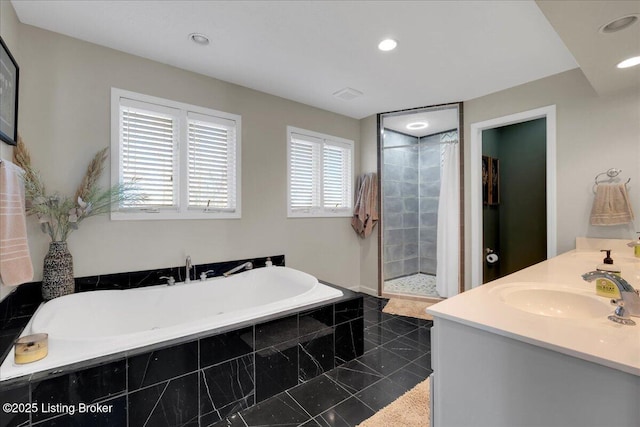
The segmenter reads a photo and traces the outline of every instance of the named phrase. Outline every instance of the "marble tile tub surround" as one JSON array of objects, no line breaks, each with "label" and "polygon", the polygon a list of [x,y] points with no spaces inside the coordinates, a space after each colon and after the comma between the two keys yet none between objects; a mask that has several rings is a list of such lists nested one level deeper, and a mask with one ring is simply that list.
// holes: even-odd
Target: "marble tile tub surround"
[{"label": "marble tile tub surround", "polygon": [[[40,282],[34,282],[18,286],[15,291],[0,302],[0,364],[12,349],[13,343],[19,336],[42,301]],[[158,269],[75,278],[76,292],[81,292],[97,290],[128,289],[156,285],[166,282],[161,276],[173,276],[177,282],[184,281],[185,266]],[[225,272],[236,266],[248,261],[252,262],[256,268],[265,266],[267,257],[258,257],[256,258],[194,265],[195,274],[191,277],[193,281],[199,279],[201,273],[213,270],[207,277],[221,276]],[[270,257],[275,266],[285,266],[285,255],[275,255]]]},{"label": "marble tile tub surround", "polygon": [[[139,353],[127,352],[97,362],[93,361],[58,374],[36,374],[0,383],[0,401],[16,403],[38,403],[39,413],[0,413],[0,427],[19,425],[52,426],[84,425],[99,426],[208,426],[237,411],[247,408],[287,389],[296,386],[360,356],[364,351],[363,296],[344,289],[344,296],[329,304],[319,303],[300,312],[269,316],[254,323],[240,325],[235,329],[178,343],[165,343]],[[57,403],[70,405],[89,404],[112,405],[106,413],[66,414],[55,409]],[[52,411],[41,411],[43,404]]]},{"label": "marble tile tub surround", "polygon": [[425,379],[432,373],[430,352],[431,348],[430,334],[432,322],[424,320],[382,313],[387,300],[365,295],[364,300],[365,335],[364,342],[364,354],[313,379],[289,389],[251,407],[232,414],[212,426],[217,427],[237,426],[242,427],[272,426],[291,427],[296,426],[315,427],[319,426],[352,427],[362,422]]}]

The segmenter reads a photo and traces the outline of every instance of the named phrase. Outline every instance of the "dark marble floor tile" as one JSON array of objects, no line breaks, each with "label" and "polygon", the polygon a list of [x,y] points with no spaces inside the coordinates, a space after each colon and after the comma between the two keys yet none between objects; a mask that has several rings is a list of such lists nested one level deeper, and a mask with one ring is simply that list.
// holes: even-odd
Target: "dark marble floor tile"
[{"label": "dark marble floor tile", "polygon": [[402,395],[406,390],[401,386],[393,382],[387,378],[383,378],[383,379],[362,390],[355,395],[357,397],[375,411],[378,411],[392,402]]},{"label": "dark marble floor tile", "polygon": [[351,397],[343,402],[328,410],[314,419],[320,426],[341,427],[352,427],[357,425],[374,414],[374,411],[355,397]]},{"label": "dark marble floor tile", "polygon": [[204,338],[200,340],[200,368],[206,367],[249,354],[254,350],[254,336],[253,325],[246,328],[210,337]]},{"label": "dark marble floor tile", "polygon": [[408,338],[417,343],[419,348],[425,350],[430,350],[431,346],[431,332],[430,327],[422,327],[417,329],[406,334],[405,337]]},{"label": "dark marble floor tile", "polygon": [[[223,418],[231,412],[229,410],[225,413],[220,413],[221,409],[234,402],[245,400],[250,407],[254,402],[255,389],[253,355],[248,355],[242,357],[218,364],[200,371],[200,414],[205,415],[214,412],[218,414],[219,419]],[[238,410],[232,412],[238,412]]]},{"label": "dark marble floor tile", "polygon": [[364,306],[364,310],[373,310],[382,311],[382,310],[386,305],[388,303],[388,299],[378,298],[373,297],[369,296],[365,296],[363,299]]},{"label": "dark marble floor tile", "polygon": [[[29,386],[27,385],[12,388],[0,391],[0,402],[4,404],[8,403],[13,404],[26,404],[30,403],[29,390]],[[12,427],[22,425],[29,422],[29,413],[25,411],[5,411],[0,408],[0,427]]]},{"label": "dark marble floor tile", "polygon": [[382,379],[384,377],[379,373],[366,366],[357,360],[354,360],[334,369],[326,374],[349,392],[355,393]]},{"label": "dark marble floor tile", "polygon": [[198,342],[194,341],[188,343],[154,351],[128,358],[128,387],[129,391],[133,391],[143,387],[163,382],[172,378],[196,371],[198,368]]},{"label": "dark marble floor tile", "polygon": [[396,316],[388,314],[375,310],[365,310],[363,314],[364,319],[369,322],[376,324],[395,318]]},{"label": "dark marble floor tile", "polygon": [[408,370],[402,369],[388,376],[388,379],[403,388],[407,391],[409,390],[419,383],[425,380],[427,378],[419,376]]},{"label": "dark marble floor tile", "polygon": [[414,331],[419,327],[403,320],[399,317],[396,318],[387,320],[382,323],[381,326],[386,329],[390,330],[394,332],[398,335],[404,335]]},{"label": "dark marble floor tile", "polygon": [[413,363],[423,368],[425,368],[429,370],[432,370],[431,361],[431,353],[429,352],[424,355],[413,361]]},{"label": "dark marble floor tile", "polygon": [[175,427],[198,426],[198,376],[195,372],[191,374],[133,392],[129,396],[128,408],[129,414],[129,427],[147,426],[162,427]]},{"label": "dark marble floor tile", "polygon": [[[200,427],[206,427],[220,423],[223,425],[237,425],[246,426],[237,413],[248,408],[254,404],[253,394],[250,398],[237,401],[215,411],[204,414],[201,413],[200,420]],[[251,403],[248,403],[250,399]]]},{"label": "dark marble floor tile", "polygon": [[321,427],[321,423],[320,425],[315,419],[312,419],[299,426],[302,427]]},{"label": "dark marble floor tile", "polygon": [[[41,404],[75,404],[83,403],[88,404],[107,399],[109,397],[124,392],[126,387],[126,363],[124,359],[110,363],[62,375],[54,378],[42,380],[31,385],[32,391],[32,401]],[[59,414],[38,412],[32,414],[32,421],[37,422]]]},{"label": "dark marble floor tile", "polygon": [[412,362],[404,367],[403,369],[425,379],[433,372],[431,369],[427,368],[424,367]]},{"label": "dark marble floor tile", "polygon": [[400,356],[409,361],[413,361],[427,353],[428,351],[423,350],[419,349],[417,343],[405,337],[400,337],[383,345],[382,347]]},{"label": "dark marble floor tile", "polygon": [[269,426],[290,427],[297,426],[309,420],[310,416],[292,397],[285,393],[281,393],[240,413],[242,418],[248,427]]},{"label": "dark marble floor tile", "polygon": [[247,425],[244,421],[239,413],[236,413],[232,415],[225,418],[220,421],[213,424],[206,424],[201,422],[201,427],[247,427]]},{"label": "dark marble floor tile", "polygon": [[34,427],[84,427],[88,426],[95,427],[127,426],[127,409],[126,396],[122,396],[117,398],[105,401],[100,403],[100,407],[104,408],[104,412],[78,412],[73,415],[65,415],[43,421],[43,422],[34,424]]},{"label": "dark marble floor tile", "polygon": [[383,328],[381,324],[376,324],[376,325],[368,327],[364,329],[365,350],[368,351],[374,348],[389,342],[399,337],[396,332]]},{"label": "dark marble floor tile", "polygon": [[358,361],[382,375],[386,376],[396,371],[410,362],[407,360],[381,347],[365,354],[357,359]]},{"label": "dark marble floor tile", "polygon": [[299,370],[298,359],[298,339],[255,352],[256,376],[256,402],[260,402],[298,384],[298,374]]},{"label": "dark marble floor tile", "polygon": [[414,326],[423,327],[430,327],[433,325],[433,321],[424,319],[406,316],[398,316],[398,318],[404,321],[416,325]]},{"label": "dark marble floor tile", "polygon": [[327,376],[323,375],[316,378],[287,391],[288,394],[313,417],[344,400],[351,394]]},{"label": "dark marble floor tile", "polygon": [[335,364],[334,359],[335,355],[334,350],[334,333],[332,328],[328,328],[306,337],[301,337],[298,346],[299,370],[299,382],[307,381],[318,376],[325,372],[334,368]]}]

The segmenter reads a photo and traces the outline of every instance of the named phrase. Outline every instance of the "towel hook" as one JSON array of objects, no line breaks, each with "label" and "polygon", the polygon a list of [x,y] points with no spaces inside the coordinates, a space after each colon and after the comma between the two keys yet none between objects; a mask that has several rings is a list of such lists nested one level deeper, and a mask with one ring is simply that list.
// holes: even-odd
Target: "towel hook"
[{"label": "towel hook", "polygon": [[[622,169],[612,168],[611,168],[604,172],[600,173],[596,175],[595,179],[595,183],[593,188],[594,194],[596,191],[596,186],[601,183],[608,182],[610,182],[619,175],[622,171]],[[598,181],[598,178],[603,175],[607,175],[608,179],[600,181]],[[625,185],[629,183],[631,179],[632,178],[628,178],[628,179],[625,183]]]}]

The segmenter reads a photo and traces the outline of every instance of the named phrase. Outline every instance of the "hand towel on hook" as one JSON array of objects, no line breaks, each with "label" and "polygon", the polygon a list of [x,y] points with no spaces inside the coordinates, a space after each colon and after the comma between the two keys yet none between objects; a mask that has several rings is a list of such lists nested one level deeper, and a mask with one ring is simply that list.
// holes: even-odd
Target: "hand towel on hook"
[{"label": "hand towel on hook", "polygon": [[591,225],[606,226],[625,224],[634,221],[634,216],[628,194],[625,184],[597,184],[596,191],[591,213]]}]

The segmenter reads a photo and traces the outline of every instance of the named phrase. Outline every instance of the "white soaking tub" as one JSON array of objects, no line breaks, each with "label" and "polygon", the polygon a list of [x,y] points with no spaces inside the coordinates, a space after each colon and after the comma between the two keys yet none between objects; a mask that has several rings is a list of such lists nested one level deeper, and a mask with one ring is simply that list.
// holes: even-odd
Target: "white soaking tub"
[{"label": "white soaking tub", "polygon": [[49,336],[49,355],[40,361],[24,365],[15,364],[12,350],[0,368],[0,380],[52,369],[62,366],[182,337],[211,331],[239,323],[333,299],[343,295],[342,291],[322,284],[314,277],[306,273],[287,267],[266,267],[243,272],[226,278],[220,277],[188,283],[177,283],[172,286],[163,285],[125,290],[106,290],[77,293],[54,299],[41,305],[33,316],[22,335],[46,332]]}]

